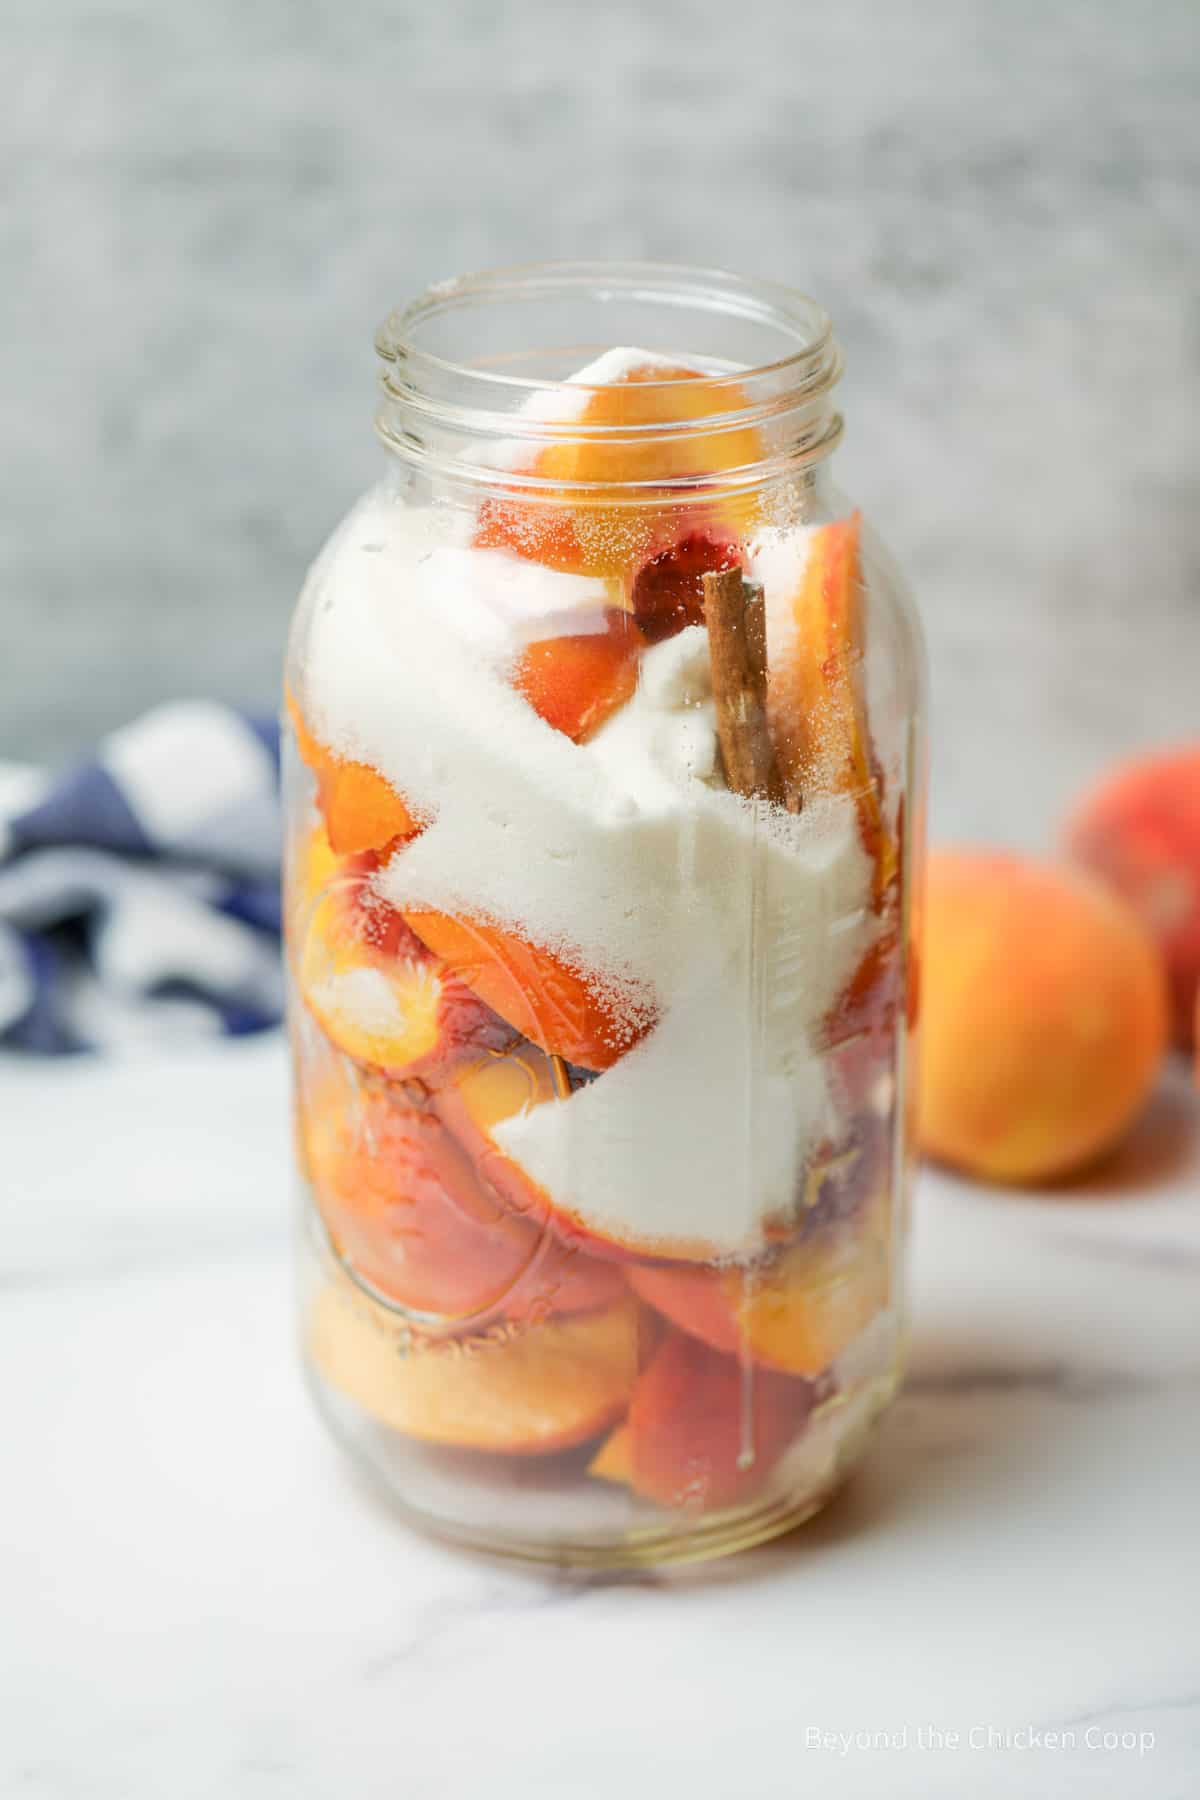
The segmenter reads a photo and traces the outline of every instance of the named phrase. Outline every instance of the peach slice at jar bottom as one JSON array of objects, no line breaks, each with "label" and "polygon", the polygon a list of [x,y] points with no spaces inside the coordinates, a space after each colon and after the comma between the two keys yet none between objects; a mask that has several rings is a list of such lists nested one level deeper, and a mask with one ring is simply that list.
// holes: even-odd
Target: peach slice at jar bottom
[{"label": "peach slice at jar bottom", "polygon": [[628,1425],[623,1423],[615,1428],[603,1442],[589,1463],[587,1472],[594,1477],[620,1485],[632,1485],[632,1454],[631,1437]]},{"label": "peach slice at jar bottom", "polygon": [[333,851],[343,855],[364,851],[382,851],[417,836],[423,823],[410,811],[403,798],[379,772],[367,763],[342,757],[326,747],[311,733],[292,693],[284,695],[301,757],[316,779],[319,806]]},{"label": "peach slice at jar bottom", "polygon": [[[746,395],[733,380],[714,383],[692,367],[649,362],[625,369],[617,380],[590,390],[580,383],[579,436],[547,444],[513,479],[511,496],[485,500],[478,516],[476,543],[503,546],[552,568],[599,576],[622,576],[677,535],[689,514],[707,524],[720,524],[733,536],[749,527],[756,509],[753,497],[703,498],[686,515],[659,496],[643,506],[620,506],[576,495],[539,497],[532,488],[520,489],[520,472],[549,483],[611,485],[639,483],[668,489],[672,483],[749,467],[762,458],[763,446],[757,430],[741,427],[677,434],[668,429],[657,435],[647,427],[702,423],[746,408]],[[630,437],[589,439],[583,432],[601,427],[629,427]]]},{"label": "peach slice at jar bottom", "polygon": [[896,877],[898,849],[882,812],[871,752],[863,689],[864,616],[860,547],[860,514],[822,527],[814,536],[799,587],[787,603],[790,613],[785,646],[774,645],[768,677],[768,704],[777,753],[788,785],[801,793],[848,794],[856,799],[864,844],[875,864],[874,888],[877,905]]},{"label": "peach slice at jar bottom", "polygon": [[595,1309],[621,1298],[626,1287],[616,1266],[595,1260],[546,1231],[542,1218],[516,1215],[482,1185],[468,1158],[436,1114],[410,1103],[396,1087],[333,1071],[301,1098],[300,1122],[304,1159],[318,1207],[338,1253],[375,1291],[409,1308],[445,1319],[467,1319],[500,1312],[511,1320]]},{"label": "peach slice at jar bottom", "polygon": [[647,1031],[653,1017],[649,997],[634,1019],[603,985],[574,969],[552,951],[538,947],[497,926],[426,909],[413,909],[404,911],[405,921],[448,968],[516,1031],[546,1052],[593,1071],[606,1070]]},{"label": "peach slice at jar bottom", "polygon": [[633,695],[637,682],[637,661],[644,641],[631,615],[619,607],[605,610],[603,631],[565,635],[532,642],[523,652],[512,674],[512,683],[546,722],[576,742],[585,742]]},{"label": "peach slice at jar bottom", "polygon": [[[743,1368],[739,1361],[679,1332],[669,1335],[638,1381],[629,1407],[627,1451],[630,1483],[637,1493],[664,1506],[700,1511],[735,1505],[754,1497],[807,1421],[814,1402],[810,1384],[762,1368]],[[609,1442],[595,1461],[608,1453],[609,1479],[619,1478],[619,1460],[626,1450]]]},{"label": "peach slice at jar bottom", "polygon": [[333,1284],[319,1294],[309,1321],[309,1345],[314,1364],[327,1381],[385,1425],[427,1443],[512,1455],[540,1455],[569,1449],[603,1433],[624,1412],[637,1375],[638,1313],[631,1301],[578,1317],[550,1320],[512,1335],[470,1340],[414,1340],[409,1349],[385,1311]]},{"label": "peach slice at jar bottom", "polygon": [[643,1265],[628,1272],[636,1293],[681,1329],[721,1352],[747,1354],[757,1362],[793,1375],[816,1377],[830,1366],[888,1303],[890,1279],[885,1207],[876,1200],[865,1218],[853,1218],[824,1225],[758,1269],[718,1271]]}]

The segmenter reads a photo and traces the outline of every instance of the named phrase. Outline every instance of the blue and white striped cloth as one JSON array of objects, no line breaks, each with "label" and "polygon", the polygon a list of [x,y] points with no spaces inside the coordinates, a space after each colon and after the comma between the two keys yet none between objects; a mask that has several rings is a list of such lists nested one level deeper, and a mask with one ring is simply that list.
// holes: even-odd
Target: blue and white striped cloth
[{"label": "blue and white striped cloth", "polygon": [[0,1045],[51,1054],[260,1030],[281,1016],[279,749],[276,723],[244,716],[213,702],[194,700],[163,705],[102,742],[93,758],[55,780],[27,770],[0,771]]}]

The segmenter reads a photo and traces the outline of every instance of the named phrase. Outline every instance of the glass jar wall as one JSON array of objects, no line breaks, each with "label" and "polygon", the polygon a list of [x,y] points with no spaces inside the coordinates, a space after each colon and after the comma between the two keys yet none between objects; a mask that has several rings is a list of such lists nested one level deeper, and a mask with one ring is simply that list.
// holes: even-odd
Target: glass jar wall
[{"label": "glass jar wall", "polygon": [[314,1391],[331,1429],[416,1522],[463,1541],[525,1557],[611,1565],[720,1553],[780,1532],[815,1510],[840,1482],[898,1381],[913,990],[908,949],[922,782],[920,641],[900,579],[856,510],[831,487],[826,461],[842,430],[830,399],[839,361],[825,316],[803,297],[724,276],[648,266],[571,265],[474,277],[437,287],[382,328],[384,478],[337,528],[309,575],[293,629],[287,674],[289,825],[286,896],[302,1222],[302,1341]]}]

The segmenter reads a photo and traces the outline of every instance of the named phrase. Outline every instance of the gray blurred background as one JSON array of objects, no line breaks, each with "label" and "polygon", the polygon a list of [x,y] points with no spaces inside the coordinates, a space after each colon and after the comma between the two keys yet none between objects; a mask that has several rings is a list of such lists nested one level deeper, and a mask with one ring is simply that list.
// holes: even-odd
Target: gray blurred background
[{"label": "gray blurred background", "polygon": [[4,179],[1,222],[0,757],[64,757],[153,699],[198,691],[271,706],[287,615],[308,558],[374,470],[372,328],[388,306],[436,277],[490,263],[579,254],[693,259],[796,283],[824,300],[848,353],[841,483],[866,505],[915,580],[930,635],[937,735],[935,822],[943,832],[1039,842],[1078,783],[1123,749],[1200,732],[1200,507],[1198,501],[1200,13],[1195,0],[968,0],[702,3],[409,0],[3,0]]}]

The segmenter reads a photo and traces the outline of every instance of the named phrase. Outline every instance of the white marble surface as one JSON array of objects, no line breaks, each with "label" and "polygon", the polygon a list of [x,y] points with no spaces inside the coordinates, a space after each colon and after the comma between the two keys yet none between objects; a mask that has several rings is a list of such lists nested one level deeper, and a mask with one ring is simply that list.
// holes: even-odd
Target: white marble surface
[{"label": "white marble surface", "polygon": [[[749,1796],[1104,1796],[1180,1800],[1195,1794],[1200,1760],[1200,1326],[1200,1118],[1186,1081],[1169,1079],[1144,1129],[1106,1176],[1054,1201],[973,1191],[929,1174],[920,1182],[915,1270],[917,1328],[911,1380],[866,1467],[826,1516],[782,1544],[709,1569],[616,1583],[518,1571],[411,1537],[361,1488],[310,1415],[292,1359],[283,1063],[275,1040],[120,1067],[0,1064],[4,1216],[0,1345],[5,1467],[0,1488],[0,1793],[52,1800],[186,1800],[507,1794]],[[837,1732],[907,1734],[884,1749],[819,1741]],[[1134,1748],[1104,1748],[1106,1733],[1132,1734]]]}]

